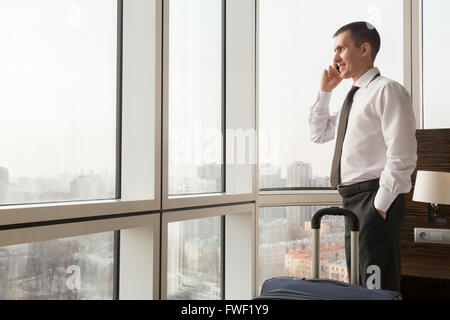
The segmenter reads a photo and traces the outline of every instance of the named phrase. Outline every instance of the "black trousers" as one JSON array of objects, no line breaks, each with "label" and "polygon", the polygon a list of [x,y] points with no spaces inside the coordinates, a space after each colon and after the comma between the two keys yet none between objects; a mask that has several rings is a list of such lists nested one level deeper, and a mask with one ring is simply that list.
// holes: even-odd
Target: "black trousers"
[{"label": "black trousers", "polygon": [[[360,285],[367,286],[369,281],[372,286],[387,290],[400,291],[401,273],[401,232],[405,214],[405,194],[399,195],[392,204],[387,213],[387,219],[385,220],[379,215],[374,206],[374,199],[379,187],[379,179],[376,179],[350,186],[337,189],[343,198],[343,207],[355,213],[358,217],[360,222],[359,248],[360,270]],[[347,266],[350,274],[350,232],[348,223],[346,220],[345,229],[345,242]]]}]

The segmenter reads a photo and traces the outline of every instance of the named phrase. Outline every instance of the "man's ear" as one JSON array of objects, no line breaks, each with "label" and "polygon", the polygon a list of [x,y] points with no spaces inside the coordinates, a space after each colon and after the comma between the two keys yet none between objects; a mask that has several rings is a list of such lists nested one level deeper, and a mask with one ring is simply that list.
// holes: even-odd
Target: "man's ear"
[{"label": "man's ear", "polygon": [[364,42],[361,46],[360,49],[361,47],[361,55],[365,57],[366,56],[371,56],[371,47],[369,43],[368,42]]}]

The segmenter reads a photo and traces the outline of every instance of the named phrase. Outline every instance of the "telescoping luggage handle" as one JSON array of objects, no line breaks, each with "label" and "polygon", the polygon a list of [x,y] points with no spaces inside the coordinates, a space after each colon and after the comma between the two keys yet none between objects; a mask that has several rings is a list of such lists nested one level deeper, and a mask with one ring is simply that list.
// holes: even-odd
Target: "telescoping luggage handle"
[{"label": "telescoping luggage handle", "polygon": [[359,219],[354,213],[346,209],[334,207],[319,210],[312,218],[311,225],[313,239],[312,246],[312,262],[313,278],[319,278],[320,259],[320,235],[321,221],[322,217],[330,215],[333,216],[343,216],[348,218],[351,234],[351,271],[350,273],[351,279],[350,283],[354,285],[359,285]]}]

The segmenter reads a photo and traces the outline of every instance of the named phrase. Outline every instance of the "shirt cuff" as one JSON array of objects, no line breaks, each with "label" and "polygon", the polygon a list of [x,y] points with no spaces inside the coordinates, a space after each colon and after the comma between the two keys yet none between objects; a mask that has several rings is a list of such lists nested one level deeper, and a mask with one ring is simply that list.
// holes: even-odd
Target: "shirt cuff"
[{"label": "shirt cuff", "polygon": [[318,101],[317,102],[319,107],[324,107],[328,108],[330,104],[331,100],[332,92],[320,91],[319,92],[318,97]]},{"label": "shirt cuff", "polygon": [[314,110],[318,110],[317,109],[321,111],[324,110],[329,110],[330,100],[331,102],[331,96],[332,92],[319,91],[317,99],[314,104],[315,105],[311,106],[311,112],[314,112]]},{"label": "shirt cuff", "polygon": [[374,204],[375,208],[384,212],[387,212],[390,207],[396,198],[397,196],[387,191],[383,188],[380,186],[376,195],[374,199]]}]

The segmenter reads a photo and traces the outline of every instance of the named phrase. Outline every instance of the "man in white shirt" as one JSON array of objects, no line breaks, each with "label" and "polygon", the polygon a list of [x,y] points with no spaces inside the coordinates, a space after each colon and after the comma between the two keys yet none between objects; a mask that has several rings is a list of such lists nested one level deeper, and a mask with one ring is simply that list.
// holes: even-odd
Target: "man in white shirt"
[{"label": "man in white shirt", "polygon": [[[317,143],[325,143],[336,138],[336,144],[331,176],[331,185],[336,187],[343,198],[343,207],[354,212],[360,220],[360,266],[361,284],[377,288],[376,277],[372,277],[373,270],[378,271],[382,289],[399,291],[401,276],[400,235],[405,213],[405,201],[404,194],[411,190],[411,176],[416,166],[417,156],[417,144],[415,136],[415,120],[409,94],[405,88],[397,82],[381,76],[379,69],[374,67],[374,62],[380,48],[381,41],[378,33],[373,26],[365,22],[355,22],[340,28],[335,34],[335,54],[332,66],[323,72],[319,96],[315,105],[311,107],[309,120],[311,140]],[[342,110],[336,114],[330,114],[329,107],[332,92],[343,80],[352,78],[354,84],[345,101]],[[350,262],[350,233],[346,222],[346,244],[347,266]]]}]

